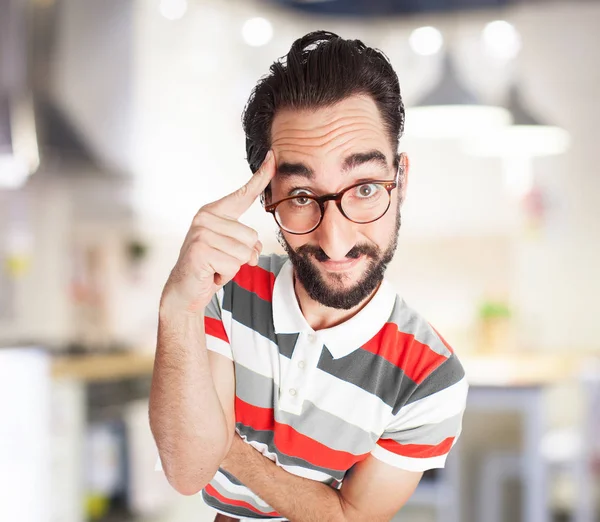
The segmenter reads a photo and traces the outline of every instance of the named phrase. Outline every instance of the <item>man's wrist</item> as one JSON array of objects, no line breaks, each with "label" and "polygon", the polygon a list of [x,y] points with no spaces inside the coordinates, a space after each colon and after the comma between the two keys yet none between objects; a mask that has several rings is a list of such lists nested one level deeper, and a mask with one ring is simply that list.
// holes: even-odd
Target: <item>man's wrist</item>
[{"label": "man's wrist", "polygon": [[204,332],[204,310],[192,313],[189,312],[175,296],[163,295],[160,300],[158,317],[161,324],[166,325],[172,324],[182,327],[190,328]]}]

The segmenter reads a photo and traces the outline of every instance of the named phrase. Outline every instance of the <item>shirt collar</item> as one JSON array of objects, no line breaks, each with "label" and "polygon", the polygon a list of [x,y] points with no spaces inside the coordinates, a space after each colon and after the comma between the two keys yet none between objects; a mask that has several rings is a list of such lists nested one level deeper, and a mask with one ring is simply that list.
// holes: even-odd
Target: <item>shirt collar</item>
[{"label": "shirt collar", "polygon": [[390,317],[396,301],[396,294],[392,286],[388,281],[384,280],[373,297],[361,311],[348,320],[336,326],[315,332],[307,322],[302,313],[294,291],[293,267],[289,259],[281,269],[275,280],[273,292],[273,317],[275,333],[280,334],[303,333],[316,335],[327,347],[335,359],[346,356],[363,345],[377,334]]}]

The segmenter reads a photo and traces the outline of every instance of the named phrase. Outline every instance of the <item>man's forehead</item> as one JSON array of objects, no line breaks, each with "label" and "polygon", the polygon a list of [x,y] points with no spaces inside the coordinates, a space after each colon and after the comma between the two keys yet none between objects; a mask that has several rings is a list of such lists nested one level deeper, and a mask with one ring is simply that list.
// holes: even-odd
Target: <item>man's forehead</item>
[{"label": "man's forehead", "polygon": [[353,168],[367,162],[372,162],[384,165],[392,161],[388,136],[376,105],[369,97],[351,97],[333,106],[314,110],[297,110],[287,109],[278,113],[275,117],[272,128],[272,147],[276,154],[278,165],[283,162],[288,163],[334,162],[345,170]]},{"label": "man's forehead", "polygon": [[384,131],[383,121],[378,108],[371,96],[361,95],[355,95],[342,100],[334,104],[316,108],[306,109],[284,108],[276,110],[272,126],[272,140],[280,139],[284,136],[292,136],[299,133],[310,133],[316,137],[323,132],[330,132],[340,126],[364,123],[368,125],[380,127],[379,131]]}]

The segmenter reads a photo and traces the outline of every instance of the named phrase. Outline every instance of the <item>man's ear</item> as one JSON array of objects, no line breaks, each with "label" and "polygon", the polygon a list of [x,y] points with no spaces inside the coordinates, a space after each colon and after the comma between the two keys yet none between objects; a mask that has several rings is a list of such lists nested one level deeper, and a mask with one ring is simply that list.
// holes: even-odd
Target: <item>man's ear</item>
[{"label": "man's ear", "polygon": [[408,182],[410,166],[410,161],[406,153],[401,153],[399,156],[400,180],[399,179],[400,188],[400,192],[401,204],[403,204],[405,200],[407,191]]}]

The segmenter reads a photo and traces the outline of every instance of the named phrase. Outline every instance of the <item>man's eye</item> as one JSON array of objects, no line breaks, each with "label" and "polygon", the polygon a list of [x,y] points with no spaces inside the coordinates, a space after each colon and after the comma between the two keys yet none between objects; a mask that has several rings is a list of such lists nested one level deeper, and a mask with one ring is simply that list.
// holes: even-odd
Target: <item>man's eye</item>
[{"label": "man's eye", "polygon": [[378,190],[379,186],[376,184],[370,183],[372,184],[364,184],[359,186],[355,188],[355,193],[358,198],[368,198],[376,194]]},{"label": "man's eye", "polygon": [[299,196],[301,197],[297,197],[293,200],[294,202],[297,206],[308,206],[313,200],[307,197],[305,197]]}]

